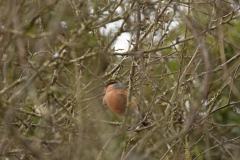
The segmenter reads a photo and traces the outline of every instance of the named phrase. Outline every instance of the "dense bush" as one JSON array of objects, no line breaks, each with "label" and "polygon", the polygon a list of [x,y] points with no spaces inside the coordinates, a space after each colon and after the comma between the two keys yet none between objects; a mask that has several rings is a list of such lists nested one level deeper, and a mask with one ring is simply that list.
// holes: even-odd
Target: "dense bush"
[{"label": "dense bush", "polygon": [[[208,160],[217,159],[239,159],[240,120],[239,116],[240,90],[240,28],[239,15],[240,3],[236,0],[182,0],[178,1],[168,0],[159,1],[155,0],[67,0],[0,0],[1,13],[0,18],[0,145],[0,159],[91,159],[106,160],[121,159],[128,160],[159,159],[163,160],[204,159]],[[149,124],[133,128],[131,121],[127,124],[127,128],[122,127],[124,117],[117,116],[106,107],[102,101],[106,84],[112,81],[119,81],[128,88],[130,96],[134,97],[140,107],[142,115]],[[129,48],[118,47],[124,44],[128,44]]]}]

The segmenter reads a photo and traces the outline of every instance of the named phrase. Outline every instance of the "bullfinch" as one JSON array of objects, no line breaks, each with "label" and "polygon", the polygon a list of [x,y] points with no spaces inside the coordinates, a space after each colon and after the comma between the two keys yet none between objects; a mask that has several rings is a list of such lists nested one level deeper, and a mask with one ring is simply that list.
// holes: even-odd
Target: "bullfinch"
[{"label": "bullfinch", "polygon": [[[126,88],[119,82],[110,82],[112,83],[108,83],[105,93],[104,98],[103,98],[108,107],[116,114],[120,116],[122,116],[125,114],[125,110],[127,106],[127,100],[128,92]],[[141,124],[144,126],[148,126],[149,124],[149,122],[142,117],[139,112],[139,107],[135,100],[132,98],[130,103],[129,114],[132,118],[133,117],[134,122],[136,122],[141,119]]]},{"label": "bullfinch", "polygon": [[[119,82],[112,82],[108,84],[106,90],[104,97],[104,100],[108,107],[116,114],[120,116],[122,116],[124,115],[127,104],[127,100],[128,92],[126,88]],[[131,115],[133,115],[131,114],[140,116],[139,113],[139,108],[135,100],[132,98],[130,104],[129,114]]]}]

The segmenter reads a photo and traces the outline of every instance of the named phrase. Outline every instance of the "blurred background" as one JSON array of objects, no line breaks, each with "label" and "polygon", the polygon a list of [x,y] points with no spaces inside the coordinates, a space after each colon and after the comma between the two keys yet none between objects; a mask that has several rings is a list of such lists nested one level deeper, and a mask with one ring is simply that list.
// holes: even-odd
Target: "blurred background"
[{"label": "blurred background", "polygon": [[[0,18],[0,159],[5,160],[32,159],[71,160],[79,159],[84,160],[113,160],[117,159],[128,160],[179,160],[188,159],[211,160],[215,159],[219,160],[240,159],[240,68],[240,4],[238,0],[138,0],[27,0],[0,0],[1,13]],[[107,83],[118,80],[129,90],[141,109],[141,113],[149,124],[132,130],[120,130],[123,118],[116,115],[102,102]]]}]

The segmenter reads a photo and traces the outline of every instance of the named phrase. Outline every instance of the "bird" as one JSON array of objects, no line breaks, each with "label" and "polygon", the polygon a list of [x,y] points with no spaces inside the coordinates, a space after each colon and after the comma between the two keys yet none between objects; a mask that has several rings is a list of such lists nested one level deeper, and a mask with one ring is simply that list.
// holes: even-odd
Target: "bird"
[{"label": "bird", "polygon": [[[127,100],[128,92],[126,88],[119,82],[111,82],[107,84],[107,86],[104,97],[104,101],[111,110],[116,114],[120,116],[124,116],[127,105]],[[132,98],[130,103],[129,115],[139,115],[139,107],[135,100]]]},{"label": "bird", "polygon": [[[104,101],[111,110],[116,114],[120,116],[124,116],[127,105],[127,100],[128,92],[126,88],[119,82],[110,82],[109,84],[108,82],[106,89],[105,94],[103,98]],[[136,129],[140,127],[142,125],[145,127],[149,125],[149,123],[147,119],[141,116],[139,111],[140,109],[134,98],[131,98],[130,106],[129,111],[129,117],[132,118],[132,123],[133,125],[137,125]],[[141,121],[140,122],[140,123],[137,122]]]}]

